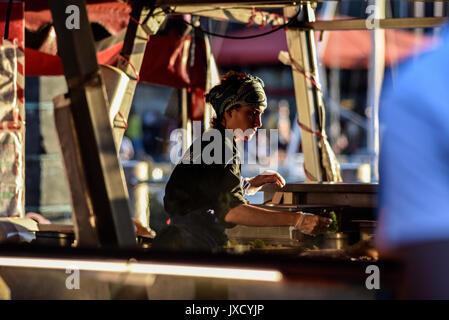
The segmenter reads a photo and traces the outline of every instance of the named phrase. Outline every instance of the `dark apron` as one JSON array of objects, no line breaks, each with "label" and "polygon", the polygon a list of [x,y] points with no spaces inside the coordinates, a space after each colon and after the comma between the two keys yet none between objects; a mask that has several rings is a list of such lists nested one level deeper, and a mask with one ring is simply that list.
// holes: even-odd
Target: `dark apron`
[{"label": "dark apron", "polygon": [[161,250],[177,250],[200,251],[213,251],[217,250],[225,244],[227,240],[225,232],[225,227],[221,225],[219,221],[215,215],[213,210],[209,209],[198,209],[183,215],[172,216],[170,225],[165,227],[157,233],[157,235],[152,244],[152,249]]}]

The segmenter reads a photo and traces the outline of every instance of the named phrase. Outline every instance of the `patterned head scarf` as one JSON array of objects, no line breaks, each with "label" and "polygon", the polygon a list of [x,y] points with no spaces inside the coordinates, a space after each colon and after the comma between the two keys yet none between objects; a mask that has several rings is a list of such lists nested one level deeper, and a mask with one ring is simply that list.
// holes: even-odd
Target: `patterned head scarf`
[{"label": "patterned head scarf", "polygon": [[264,84],[260,78],[245,73],[241,73],[230,71],[223,77],[221,85],[214,86],[206,96],[206,101],[212,105],[218,117],[234,106],[267,106],[267,99],[263,88]]}]

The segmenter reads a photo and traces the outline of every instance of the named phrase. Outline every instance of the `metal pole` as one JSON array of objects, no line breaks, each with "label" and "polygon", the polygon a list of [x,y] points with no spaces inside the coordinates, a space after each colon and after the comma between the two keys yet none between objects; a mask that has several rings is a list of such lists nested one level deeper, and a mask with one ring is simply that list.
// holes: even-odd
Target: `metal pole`
[{"label": "metal pole", "polygon": [[[434,5],[434,16],[437,17],[442,17],[444,12],[444,6],[443,2],[435,2]],[[439,27],[435,28],[434,29],[434,36],[437,37],[438,37],[441,31],[441,28]]]},{"label": "metal pole", "polygon": [[[414,55],[414,61],[416,61],[417,56],[420,50],[420,41],[424,31],[423,28],[415,28],[414,31],[415,36]],[[415,3],[414,1],[414,17],[419,18],[421,18],[425,16],[425,6],[424,2],[420,1],[416,1]]]},{"label": "metal pole", "polygon": [[[295,28],[289,28],[286,33],[291,62],[295,90],[296,102],[299,122],[309,130],[301,129],[301,138],[304,157],[304,170],[308,181],[323,181],[323,172],[317,136],[309,131],[315,132],[319,131],[317,124],[318,110],[316,90],[310,80],[313,76],[315,83],[319,83],[318,75],[318,71],[310,54],[316,53],[314,42],[314,30],[299,30]],[[315,21],[314,13],[309,2],[302,9],[304,13],[304,19],[309,22]],[[299,8],[290,7],[284,9],[284,14],[288,17],[294,16]]]},{"label": "metal pole", "polygon": [[[368,88],[367,107],[369,111],[368,126],[368,139],[367,144],[370,155],[371,181],[376,183],[378,180],[378,166],[379,144],[379,102],[385,67],[385,30],[376,28],[371,31],[372,45],[372,51],[368,73]],[[370,4],[376,6],[376,19],[380,19],[385,18],[385,0],[371,0]]]}]

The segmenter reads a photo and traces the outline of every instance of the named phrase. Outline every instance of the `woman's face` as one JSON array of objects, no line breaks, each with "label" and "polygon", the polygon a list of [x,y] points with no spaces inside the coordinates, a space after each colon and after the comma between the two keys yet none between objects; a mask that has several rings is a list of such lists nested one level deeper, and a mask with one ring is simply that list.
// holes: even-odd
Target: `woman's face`
[{"label": "woman's face", "polygon": [[226,129],[230,129],[234,130],[234,136],[239,140],[243,140],[248,141],[252,139],[258,128],[262,126],[261,117],[266,107],[260,106],[244,106],[237,109],[231,110],[231,114],[225,111],[225,125]]}]

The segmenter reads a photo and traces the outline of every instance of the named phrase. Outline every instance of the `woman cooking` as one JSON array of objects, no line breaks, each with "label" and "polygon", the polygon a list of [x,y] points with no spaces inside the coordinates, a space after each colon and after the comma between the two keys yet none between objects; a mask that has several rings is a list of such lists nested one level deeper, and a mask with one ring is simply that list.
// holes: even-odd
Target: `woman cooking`
[{"label": "woman cooking", "polygon": [[[282,187],[286,184],[284,180],[277,172],[259,175],[250,179],[242,179],[240,155],[236,145],[237,140],[250,140],[261,126],[261,117],[267,106],[267,101],[261,79],[251,75],[231,71],[224,76],[220,85],[215,86],[206,96],[206,100],[213,106],[217,116],[211,122],[216,134],[207,141],[204,137],[196,140],[185,154],[182,160],[175,168],[166,186],[164,201],[164,207],[170,217],[170,225],[161,230],[153,241],[152,248],[164,250],[204,250],[213,251],[223,246],[227,240],[224,228],[231,228],[238,224],[249,226],[292,226],[307,234],[316,234],[325,231],[330,223],[329,219],[299,212],[281,212],[260,208],[249,204],[243,194],[252,194],[268,183],[275,183]],[[221,148],[210,153],[212,143],[216,146],[218,141]],[[209,154],[208,160],[203,156]]]}]

